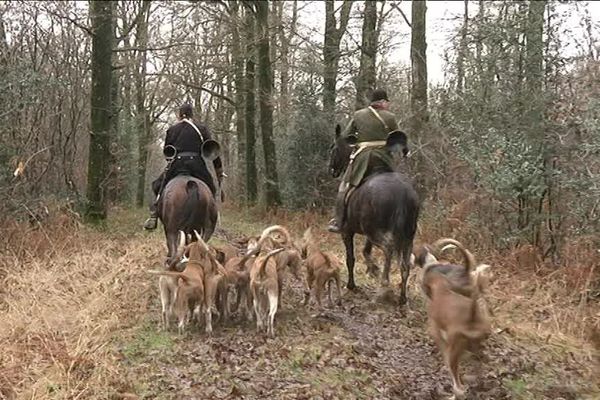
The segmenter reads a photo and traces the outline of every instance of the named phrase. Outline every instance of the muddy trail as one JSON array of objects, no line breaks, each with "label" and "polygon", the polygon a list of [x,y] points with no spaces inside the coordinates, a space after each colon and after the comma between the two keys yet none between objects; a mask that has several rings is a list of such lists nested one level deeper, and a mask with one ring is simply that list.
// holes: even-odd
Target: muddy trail
[{"label": "muddy trail", "polygon": [[[121,398],[168,399],[444,399],[451,395],[451,383],[438,351],[426,331],[426,317],[424,304],[413,280],[409,286],[409,306],[400,307],[376,302],[377,283],[365,275],[363,264],[357,263],[357,292],[343,291],[343,304],[318,310],[312,305],[303,307],[303,286],[290,275],[285,281],[281,304],[276,319],[276,337],[271,339],[256,331],[254,324],[234,314],[233,320],[225,324],[217,322],[212,337],[207,336],[201,327],[193,326],[183,335],[177,334],[176,329],[166,332],[160,328],[160,303],[155,278],[143,275],[147,309],[139,310],[141,322],[132,328],[129,335],[114,346],[126,376],[121,376],[128,384],[120,389]],[[496,328],[496,332],[476,354],[467,354],[462,363],[462,376],[468,388],[467,399],[565,399],[594,398],[582,396],[578,389],[582,376],[574,360],[550,361],[549,355],[530,341],[523,341],[513,335],[510,329]],[[232,242],[244,233],[233,229],[218,229],[213,240]],[[526,384],[527,379],[543,380],[534,390]],[[396,292],[398,275],[394,270],[393,281]],[[158,234],[153,239],[159,241]]]},{"label": "muddy trail", "polygon": [[[238,316],[226,324],[215,322],[213,336],[206,336],[202,326],[193,326],[181,336],[175,328],[167,332],[160,327],[160,304],[157,278],[146,271],[161,268],[165,253],[164,236],[160,230],[150,233],[140,231],[143,214],[121,209],[105,228],[82,227],[60,231],[31,230],[25,238],[14,234],[16,257],[0,254],[0,395],[0,399],[301,399],[447,399],[451,393],[450,380],[439,353],[426,331],[425,306],[412,271],[408,289],[409,306],[400,307],[375,301],[379,283],[366,275],[362,258],[358,256],[356,281],[361,289],[353,293],[344,289],[342,305],[319,310],[314,306],[303,307],[303,285],[291,275],[285,279],[281,305],[276,318],[276,338],[270,339],[256,332],[255,325]],[[500,268],[497,280],[491,287],[490,305],[494,315],[494,333],[479,352],[467,354],[461,367],[469,399],[599,399],[593,355],[585,344],[557,331],[552,338],[546,331],[526,328],[521,319],[547,314],[547,305],[528,302],[528,281],[521,291],[505,287],[512,277]],[[211,243],[234,242],[240,237],[259,233],[267,226],[284,220],[296,239],[307,226],[323,226],[318,216],[291,214],[266,216],[229,208]],[[323,247],[342,257],[340,238],[321,232],[316,236]],[[392,269],[392,285],[398,295],[398,269]],[[346,282],[346,270],[342,268],[342,280]]]}]

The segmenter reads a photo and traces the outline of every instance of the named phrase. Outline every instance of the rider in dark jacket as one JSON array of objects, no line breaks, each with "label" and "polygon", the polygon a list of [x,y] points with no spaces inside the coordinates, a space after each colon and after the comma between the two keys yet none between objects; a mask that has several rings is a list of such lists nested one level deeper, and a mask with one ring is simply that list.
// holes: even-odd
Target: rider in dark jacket
[{"label": "rider in dark jacket", "polygon": [[166,171],[161,174],[151,185],[156,198],[150,207],[151,214],[144,224],[144,228],[149,230],[157,228],[157,203],[164,188],[169,180],[182,173],[188,173],[206,183],[215,196],[217,192],[216,185],[220,185],[223,175],[223,166],[220,158],[216,158],[213,162],[218,181],[214,182],[200,153],[202,144],[207,140],[212,139],[212,135],[207,126],[193,119],[193,110],[191,104],[184,104],[178,109],[178,123],[168,128],[163,150],[171,146],[175,149],[175,157]]}]

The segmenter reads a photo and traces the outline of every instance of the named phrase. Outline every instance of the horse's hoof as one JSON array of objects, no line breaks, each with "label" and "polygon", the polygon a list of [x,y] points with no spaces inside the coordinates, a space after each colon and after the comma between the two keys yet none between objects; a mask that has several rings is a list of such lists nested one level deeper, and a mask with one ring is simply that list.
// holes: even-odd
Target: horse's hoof
[{"label": "horse's hoof", "polygon": [[357,287],[354,282],[348,282],[346,286],[347,289],[353,291],[357,289]]},{"label": "horse's hoof", "polygon": [[146,230],[155,230],[157,227],[157,217],[153,216],[150,216],[144,223],[143,228]]},{"label": "horse's hoof", "polygon": [[388,304],[397,304],[397,300],[395,296],[392,288],[386,287],[381,287],[378,292],[376,298],[379,303]]},{"label": "horse's hoof", "polygon": [[402,306],[406,305],[407,304],[407,300],[406,296],[401,296],[399,299],[399,305]]},{"label": "horse's hoof", "polygon": [[335,221],[336,220],[331,220],[328,226],[327,225],[327,230],[331,233],[341,234],[341,230],[340,228]]}]

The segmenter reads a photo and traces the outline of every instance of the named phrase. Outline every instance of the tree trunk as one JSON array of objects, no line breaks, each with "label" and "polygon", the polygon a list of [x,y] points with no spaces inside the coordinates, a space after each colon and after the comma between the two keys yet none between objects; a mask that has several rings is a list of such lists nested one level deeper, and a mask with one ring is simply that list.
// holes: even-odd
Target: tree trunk
[{"label": "tree trunk", "polygon": [[[132,114],[133,110],[132,103],[132,83],[130,79],[123,79],[121,90],[122,95],[121,110],[121,125],[120,146],[123,150],[124,158],[121,162],[123,175],[125,180],[125,185],[126,191],[120,200],[134,205],[137,186],[136,185],[136,170],[135,166],[136,160],[134,151],[135,147],[135,135],[132,126]],[[133,58],[130,54],[125,54],[122,59],[126,65],[122,75],[130,77],[135,66]]]},{"label": "tree trunk", "polygon": [[[138,138],[137,186],[136,205],[141,208],[144,203],[146,191],[146,171],[148,156],[148,147],[150,143],[151,135],[149,120],[149,114],[145,107],[146,99],[146,86],[145,88],[146,76],[147,52],[145,49],[148,44],[148,28],[149,6],[137,25],[136,47],[140,49],[138,55],[138,64],[135,78],[136,102],[136,114]],[[145,0],[143,4],[149,4],[149,1]]]},{"label": "tree trunk", "polygon": [[[541,98],[543,81],[543,54],[544,46],[543,39],[544,11],[546,4],[545,0],[529,2],[528,20],[526,36],[526,42],[527,62],[525,67],[526,73],[527,86],[530,93],[537,101],[538,105],[544,105]],[[538,123],[542,116],[537,108],[535,117]]]},{"label": "tree trunk", "polygon": [[[543,83],[544,79],[543,58],[544,44],[543,40],[544,12],[546,1],[529,1],[528,20],[526,32],[526,51],[525,74],[528,102],[528,119],[529,131],[535,139],[536,144],[542,149],[545,193],[551,205],[551,199],[552,193],[551,189],[553,172],[552,153],[549,144],[550,140],[546,136],[544,125],[544,102]],[[532,243],[542,248],[541,231],[543,208],[539,207],[537,216],[532,223]],[[553,210],[548,210],[551,222]],[[549,230],[551,239],[553,239],[553,232]],[[538,203],[543,203],[543,194]],[[554,224],[548,223],[550,229]]]},{"label": "tree trunk", "polygon": [[[478,6],[476,38],[476,49],[475,64],[477,68],[477,74],[479,82],[483,79],[483,63],[482,59],[483,37],[482,27],[485,25],[483,20],[485,15],[485,4],[483,0],[479,0]],[[480,88],[482,85],[480,82]]]},{"label": "tree trunk", "polygon": [[[286,35],[286,29],[284,29],[284,24],[282,20],[278,34],[280,38],[281,48],[280,89],[280,121],[284,132],[287,133],[287,128],[290,120],[289,115],[290,108],[289,89],[290,80],[294,76],[290,72],[290,48],[293,36],[296,29],[298,5],[297,0],[294,0],[291,20],[288,26],[289,35]],[[284,2],[279,2],[281,9],[280,14],[283,18],[283,9]]]},{"label": "tree trunk", "polygon": [[375,89],[376,79],[376,58],[378,42],[377,15],[377,1],[366,1],[363,18],[362,36],[361,53],[359,71],[356,84],[356,109],[364,107],[368,102],[367,97],[369,91]]},{"label": "tree trunk", "polygon": [[107,214],[107,198],[106,194],[110,155],[111,103],[112,67],[111,61],[112,57],[113,33],[113,2],[92,1],[90,5],[90,13],[93,31],[91,64],[92,74],[91,105],[91,133],[89,147],[87,190],[87,197],[88,203],[86,211],[86,219],[93,222],[105,219]]},{"label": "tree trunk", "polygon": [[411,102],[411,120],[412,132],[419,135],[428,119],[427,102],[427,68],[426,51],[427,47],[426,42],[426,1],[414,1],[412,4],[412,22],[411,45],[411,65],[412,79]]},{"label": "tree trunk", "polygon": [[[110,138],[111,138],[109,147],[110,151],[109,181],[108,196],[108,201],[112,203],[116,202],[119,198],[121,194],[120,189],[120,183],[122,176],[119,167],[121,163],[119,147],[119,117],[121,105],[119,103],[119,93],[120,91],[119,72],[113,71],[111,86],[111,129]],[[113,65],[118,62],[116,55],[113,55]]]},{"label": "tree trunk", "polygon": [[246,149],[246,193],[248,203],[252,204],[256,202],[257,198],[257,171],[256,167],[255,134],[255,51],[254,44],[255,20],[252,10],[246,12],[246,65],[245,88],[245,127],[246,139],[245,143]]},{"label": "tree trunk", "polygon": [[[294,0],[292,18],[289,29],[290,31],[290,36],[286,36],[283,20],[281,23],[279,29],[279,34],[281,46],[281,61],[280,84],[281,101],[283,105],[284,113],[287,109],[287,105],[289,88],[290,70],[289,49],[292,36],[296,25],[298,5],[297,0]],[[280,3],[280,7],[283,8],[283,3]],[[281,10],[280,13],[283,17],[283,13]]]},{"label": "tree trunk", "polygon": [[4,21],[3,17],[3,13],[0,13],[0,67],[4,67],[8,62],[8,45],[7,41]]},{"label": "tree trunk", "polygon": [[466,55],[467,47],[468,19],[468,0],[464,0],[464,16],[463,25],[461,31],[461,38],[459,50],[457,57],[457,76],[456,89],[458,96],[462,95],[464,87],[464,63]]},{"label": "tree trunk", "polygon": [[245,144],[244,96],[244,61],[242,53],[242,48],[241,39],[243,35],[240,35],[241,25],[241,18],[239,4],[238,0],[234,0],[231,7],[232,13],[232,18],[234,25],[232,29],[233,37],[232,45],[231,49],[232,53],[232,59],[234,67],[234,75],[236,124],[237,151],[236,164],[236,169],[237,173],[236,180],[241,193],[244,193],[243,185],[245,174],[244,162]]},{"label": "tree trunk", "polygon": [[325,30],[323,52],[323,109],[325,114],[330,120],[330,124],[332,128],[335,121],[336,88],[339,59],[340,57],[339,48],[342,36],[346,29],[353,2],[349,0],[344,0],[341,11],[339,28],[337,25],[334,7],[334,0],[326,0],[325,4],[326,12]]},{"label": "tree trunk", "polygon": [[[278,11],[283,9],[283,2],[271,1],[271,8],[268,12],[268,22],[269,26],[268,31],[273,33],[273,35],[270,35],[269,52],[269,58],[272,63],[272,81],[275,82],[276,76],[279,69],[278,66],[277,49],[280,45],[279,40],[279,35],[276,34],[281,24],[281,20]],[[268,3],[268,0],[264,0],[265,3]]]},{"label": "tree trunk", "polygon": [[257,25],[259,29],[258,46],[258,51],[259,73],[258,77],[259,85],[259,98],[260,120],[265,166],[266,183],[265,190],[266,207],[276,206],[281,204],[281,196],[279,190],[276,155],[273,137],[273,100],[272,96],[273,86],[273,72],[270,57],[269,25],[268,16],[269,12],[268,3],[263,1],[256,1],[257,19]]}]

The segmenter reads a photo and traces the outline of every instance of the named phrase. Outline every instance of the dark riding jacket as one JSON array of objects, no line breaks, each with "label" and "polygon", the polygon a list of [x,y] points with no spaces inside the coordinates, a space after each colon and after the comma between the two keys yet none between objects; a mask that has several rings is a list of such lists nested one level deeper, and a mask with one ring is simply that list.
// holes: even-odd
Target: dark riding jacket
[{"label": "dark riding jacket", "polygon": [[[194,128],[184,121],[181,121],[174,125],[168,128],[164,146],[172,145],[177,149],[177,153],[190,152],[194,152],[200,154],[202,143],[207,140],[212,139],[212,134],[207,126],[195,120],[191,120],[198,129],[202,135],[202,140]],[[214,160],[214,165],[218,175],[222,172],[222,163],[220,157]]]},{"label": "dark riding jacket", "polygon": [[[201,156],[201,152],[202,144],[207,140],[212,139],[212,135],[207,126],[194,120],[190,120],[201,132],[202,138],[198,133],[188,122],[181,121],[168,128],[165,140],[165,147],[170,145],[176,147],[177,153],[166,173],[165,180],[163,186],[174,177],[182,173],[187,173],[205,182],[209,187],[214,195],[216,193],[216,185],[220,183],[223,170],[222,163],[220,157],[215,159],[213,163],[217,177],[218,183],[214,181],[205,164],[204,160]],[[153,183],[153,189],[156,194],[160,184]]]}]

